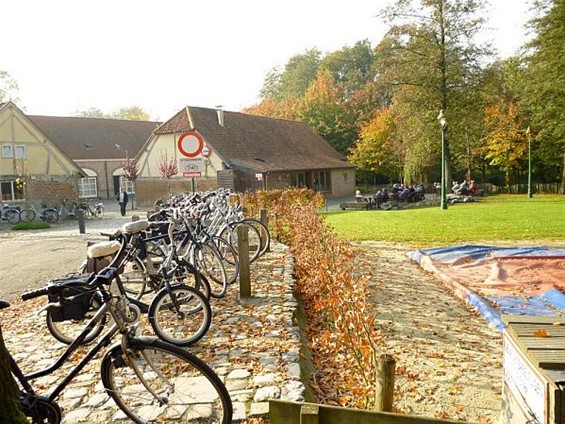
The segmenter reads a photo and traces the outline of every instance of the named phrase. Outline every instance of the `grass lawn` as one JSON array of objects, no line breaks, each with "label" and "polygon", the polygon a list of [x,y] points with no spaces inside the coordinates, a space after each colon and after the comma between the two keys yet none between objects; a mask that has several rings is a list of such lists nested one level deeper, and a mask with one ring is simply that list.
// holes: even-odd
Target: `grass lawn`
[{"label": "grass lawn", "polygon": [[526,195],[493,195],[478,198],[478,202],[450,204],[448,210],[441,210],[439,206],[391,211],[374,210],[366,211],[335,211],[321,212],[327,222],[342,238],[354,241],[373,240],[395,242],[418,248],[443,246],[459,244],[471,244],[484,243],[501,245],[518,242],[525,245],[565,245],[565,195],[536,195],[530,200]]}]

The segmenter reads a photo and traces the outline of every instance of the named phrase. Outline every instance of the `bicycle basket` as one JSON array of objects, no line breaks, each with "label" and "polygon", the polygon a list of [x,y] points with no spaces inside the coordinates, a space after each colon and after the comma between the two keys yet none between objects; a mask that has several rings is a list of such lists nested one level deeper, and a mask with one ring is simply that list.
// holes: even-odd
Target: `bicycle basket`
[{"label": "bicycle basket", "polygon": [[93,274],[80,274],[56,279],[51,281],[52,285],[49,290],[48,298],[50,302],[57,302],[61,306],[51,306],[50,309],[51,318],[54,322],[58,322],[70,320],[80,320],[84,318],[87,312],[91,309],[94,292],[87,284]]}]

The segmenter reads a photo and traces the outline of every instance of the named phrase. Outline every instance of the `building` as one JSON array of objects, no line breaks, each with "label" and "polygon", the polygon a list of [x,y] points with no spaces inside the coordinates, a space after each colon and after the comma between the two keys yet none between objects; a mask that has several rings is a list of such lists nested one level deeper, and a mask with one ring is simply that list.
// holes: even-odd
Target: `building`
[{"label": "building", "polygon": [[136,157],[141,174],[135,186],[139,203],[150,203],[168,191],[167,184],[160,176],[159,165],[165,160],[177,162],[179,172],[169,183],[171,192],[212,189],[221,186],[240,191],[262,189],[282,189],[288,187],[305,187],[320,191],[329,196],[342,196],[355,192],[355,168],[344,159],[328,142],[318,135],[306,124],[295,121],[275,119],[228,111],[196,107],[186,107],[156,129]]},{"label": "building", "polygon": [[0,194],[2,202],[15,204],[24,202],[31,199],[38,203],[53,204],[60,203],[63,198],[75,199],[77,191],[77,181],[85,176],[79,165],[70,157],[12,102],[0,103]]},{"label": "building", "polygon": [[[165,123],[91,118],[26,115],[11,102],[0,104],[0,144],[2,151],[0,166],[1,195],[5,202],[22,202],[26,200],[51,205],[60,204],[63,199],[92,198],[107,199],[114,198],[122,186],[135,198],[138,204],[150,204],[169,193],[203,190],[225,187],[238,191],[262,189],[282,189],[288,187],[305,187],[320,191],[329,196],[342,196],[355,192],[355,169],[325,140],[304,123],[294,121],[261,117],[242,113],[195,107],[185,107]],[[133,183],[122,178],[122,165],[126,157],[135,158],[139,169],[139,177]],[[158,171],[163,161],[168,161],[178,168],[179,172],[166,182]]]}]

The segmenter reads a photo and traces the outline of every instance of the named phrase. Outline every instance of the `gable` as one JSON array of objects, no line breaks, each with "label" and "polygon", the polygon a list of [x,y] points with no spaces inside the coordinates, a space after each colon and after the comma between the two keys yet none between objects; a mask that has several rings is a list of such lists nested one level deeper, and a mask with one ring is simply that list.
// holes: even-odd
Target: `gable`
[{"label": "gable", "polygon": [[0,156],[0,175],[15,175],[20,174],[62,176],[68,176],[74,174],[81,174],[80,168],[62,151],[11,101],[0,105],[0,146],[13,146],[24,153],[24,158]]}]

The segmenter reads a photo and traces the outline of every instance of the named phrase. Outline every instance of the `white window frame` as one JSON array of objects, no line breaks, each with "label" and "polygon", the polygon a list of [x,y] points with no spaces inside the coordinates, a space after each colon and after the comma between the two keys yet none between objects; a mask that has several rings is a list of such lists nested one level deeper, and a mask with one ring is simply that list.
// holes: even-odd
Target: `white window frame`
[{"label": "white window frame", "polygon": [[23,190],[21,189],[17,189],[15,180],[2,180],[1,183],[5,185],[10,183],[9,193],[2,191],[0,184],[0,200],[8,202],[17,202],[25,200]]},{"label": "white window frame", "polygon": [[11,144],[3,144],[2,147],[2,158],[14,158],[14,146]]},{"label": "white window frame", "polygon": [[14,148],[14,157],[17,159],[25,159],[26,157],[26,146],[22,144],[18,145],[15,145]]},{"label": "white window frame", "polygon": [[120,179],[120,192],[122,188],[125,188],[126,192],[128,195],[133,194],[135,194],[135,185],[134,181],[131,181],[127,179],[122,176]]},{"label": "white window frame", "polygon": [[79,198],[93,198],[98,196],[97,181],[97,177],[92,177],[88,176],[90,177],[81,178],[79,184]]}]

